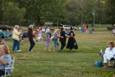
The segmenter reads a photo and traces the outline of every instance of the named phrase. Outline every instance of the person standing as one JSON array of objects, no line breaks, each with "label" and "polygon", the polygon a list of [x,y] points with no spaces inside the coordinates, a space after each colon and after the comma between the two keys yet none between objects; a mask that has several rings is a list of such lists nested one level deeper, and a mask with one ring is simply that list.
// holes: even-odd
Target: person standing
[{"label": "person standing", "polygon": [[46,34],[46,47],[48,51],[50,49],[48,49],[51,43],[51,33],[50,29],[49,29]]},{"label": "person standing", "polygon": [[33,27],[30,26],[28,29],[28,38],[30,43],[29,52],[32,52],[32,50],[35,45],[34,38],[35,36],[33,32]]},{"label": "person standing", "polygon": [[63,28],[61,28],[60,35],[60,40],[61,46],[60,50],[63,50],[66,45],[66,33]]},{"label": "person standing", "polygon": [[21,51],[20,48],[20,41],[21,31],[19,25],[15,25],[15,26],[12,33],[13,42],[13,46],[12,50],[15,52],[20,52]]},{"label": "person standing", "polygon": [[37,33],[38,39],[37,37],[39,43],[40,42],[41,42],[43,38],[42,37],[42,27],[39,27],[39,29],[37,29]]},{"label": "person standing", "polygon": [[52,40],[54,44],[55,50],[58,49],[59,43],[58,43],[59,31],[57,28],[53,34]]},{"label": "person standing", "polygon": [[68,35],[68,40],[66,49],[67,48],[71,50],[74,49],[78,49],[78,47],[77,43],[75,39],[75,34],[72,27],[71,27],[70,31]]}]

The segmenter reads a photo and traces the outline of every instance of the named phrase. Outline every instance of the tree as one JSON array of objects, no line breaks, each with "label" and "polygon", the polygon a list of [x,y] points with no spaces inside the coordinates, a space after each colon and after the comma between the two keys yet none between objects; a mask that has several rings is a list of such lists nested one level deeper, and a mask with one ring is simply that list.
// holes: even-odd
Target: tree
[{"label": "tree", "polygon": [[115,24],[115,0],[107,0],[107,11],[106,9],[107,17],[107,22],[111,24]]},{"label": "tree", "polygon": [[19,5],[13,2],[5,2],[3,8],[3,18],[4,24],[14,25],[15,24],[20,24],[24,21],[25,9],[26,8],[20,8],[17,6]]},{"label": "tree", "polygon": [[68,15],[68,21],[72,21],[69,23],[75,23],[73,24],[78,23],[89,22],[93,19],[91,19],[92,15],[92,11],[95,5],[95,1],[93,0],[87,0],[89,1],[83,0],[70,0],[66,7],[66,8]]},{"label": "tree", "polygon": [[[34,24],[38,25],[37,24],[43,23],[48,21],[53,22],[58,24],[62,23],[75,25],[76,24],[85,23],[83,22],[92,23],[93,17],[92,13],[95,13],[95,17],[96,23],[105,23],[106,21],[106,16],[109,22],[111,22],[109,21],[115,18],[111,17],[115,15],[113,14],[115,13],[111,14],[112,10],[109,10],[113,8],[114,5],[113,2],[111,6],[111,2],[112,0],[80,0],[0,0],[0,21],[4,20],[4,23],[11,24],[9,23],[14,24],[18,23],[22,24],[23,23],[25,25]],[[110,6],[112,7],[106,7],[108,6]],[[105,9],[107,8],[107,12]],[[107,1],[109,2],[106,2]]]},{"label": "tree", "polygon": [[2,7],[3,9],[2,4],[3,0],[0,0],[0,24],[2,24],[2,19],[3,21],[2,17],[3,19],[3,14]]},{"label": "tree", "polygon": [[16,0],[16,2],[20,5],[18,6],[26,8],[26,16],[25,17],[27,21],[27,23],[31,24],[32,23],[38,24],[42,22],[49,21],[54,21],[52,22],[61,21],[62,20],[64,16],[63,17],[64,13],[63,12],[64,8],[64,4],[66,0]]}]

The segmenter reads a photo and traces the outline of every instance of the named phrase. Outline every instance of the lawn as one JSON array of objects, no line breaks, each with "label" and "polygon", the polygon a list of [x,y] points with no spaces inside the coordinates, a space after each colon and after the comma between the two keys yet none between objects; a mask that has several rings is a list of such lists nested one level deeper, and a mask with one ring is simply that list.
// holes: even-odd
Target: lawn
[{"label": "lawn", "polygon": [[[22,53],[12,53],[15,58],[16,62],[15,63],[15,68],[12,77],[112,77],[113,73],[114,75],[115,70],[106,69],[102,68],[97,68],[94,66],[95,62],[95,61],[100,59],[96,52],[99,52],[101,48],[102,49],[104,50],[106,47],[106,43],[110,41],[114,41],[115,39],[114,35],[113,37],[111,33],[112,32],[107,31],[103,28],[104,29],[95,29],[97,30],[94,34],[82,33],[76,32],[76,37],[78,41],[79,49],[74,52],[69,52],[69,50],[65,50],[62,52],[53,51],[52,46],[49,51],[46,50],[44,45],[39,45],[41,44],[36,43],[36,45],[32,53],[29,53],[27,49],[28,47],[28,41],[25,41],[21,42]],[[9,43],[9,46],[11,46],[11,40]]]}]

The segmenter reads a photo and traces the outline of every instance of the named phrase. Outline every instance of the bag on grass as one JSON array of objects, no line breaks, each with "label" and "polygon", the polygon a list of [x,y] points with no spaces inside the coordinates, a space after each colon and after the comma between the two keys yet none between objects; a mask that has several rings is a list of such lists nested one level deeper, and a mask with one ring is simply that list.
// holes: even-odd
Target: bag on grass
[{"label": "bag on grass", "polygon": [[103,66],[103,62],[101,61],[96,61],[95,64],[95,66],[99,68]]}]

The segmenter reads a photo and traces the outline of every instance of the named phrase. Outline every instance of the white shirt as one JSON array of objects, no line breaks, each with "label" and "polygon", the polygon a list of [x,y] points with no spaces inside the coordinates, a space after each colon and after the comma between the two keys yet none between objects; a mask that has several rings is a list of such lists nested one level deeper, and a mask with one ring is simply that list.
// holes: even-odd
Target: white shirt
[{"label": "white shirt", "polygon": [[107,47],[104,54],[106,57],[106,58],[110,60],[111,58],[115,58],[115,47],[111,49],[110,48],[109,46],[108,49]]}]

